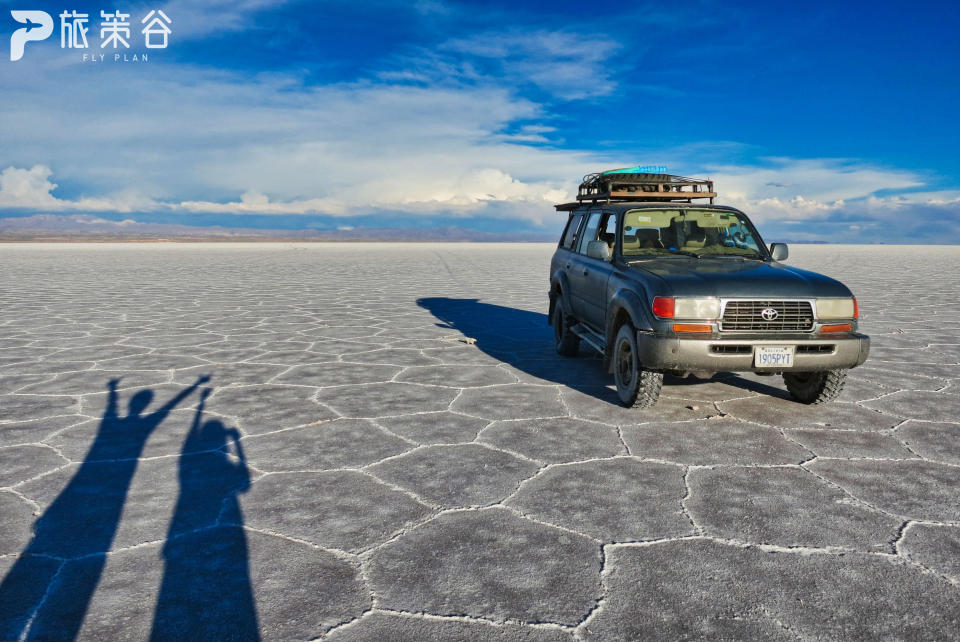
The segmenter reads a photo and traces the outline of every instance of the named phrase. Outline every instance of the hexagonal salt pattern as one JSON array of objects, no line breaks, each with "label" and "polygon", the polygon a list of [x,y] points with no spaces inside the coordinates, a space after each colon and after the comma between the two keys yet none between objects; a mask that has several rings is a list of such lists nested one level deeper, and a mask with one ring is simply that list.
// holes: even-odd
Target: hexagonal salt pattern
[{"label": "hexagonal salt pattern", "polygon": [[855,500],[836,487],[819,479],[802,468],[786,467],[725,467],[713,469],[698,469],[691,472],[688,481],[692,494],[686,504],[694,521],[707,533],[728,540],[738,540],[768,544],[820,547],[839,546],[869,550],[889,549],[889,543],[897,537],[901,520]]},{"label": "hexagonal salt pattern", "polygon": [[423,610],[441,615],[464,615],[497,620],[512,619],[531,622],[552,622],[572,626],[581,621],[596,605],[601,565],[601,547],[586,536],[528,521],[503,508],[492,508],[481,511],[446,513],[371,553],[368,574],[378,604],[395,610],[408,611]]},{"label": "hexagonal salt pattern", "polygon": [[603,606],[578,630],[586,640],[692,639],[772,639],[781,640],[843,638],[874,639],[954,638],[960,598],[956,586],[897,556],[856,553],[837,554],[800,549],[795,552],[749,547],[700,538],[644,546],[612,545],[608,553],[608,569],[603,578],[608,594]]},{"label": "hexagonal salt pattern", "polygon": [[646,461],[637,458],[625,457],[553,466],[533,479],[526,481],[507,504],[517,508],[525,515],[590,535],[605,542],[659,539],[693,533],[693,525],[685,513],[681,503],[686,491],[684,484],[684,472],[682,466]]},{"label": "hexagonal salt pattern", "polygon": [[575,360],[554,355],[544,292],[552,246],[439,244],[85,245],[0,245],[0,638],[352,640],[602,640],[670,638],[956,638],[960,608],[960,287],[949,281],[918,292],[917,275],[951,272],[960,259],[955,248],[792,247],[790,264],[837,276],[855,290],[873,346],[870,361],[852,372],[839,402],[807,407],[791,401],[779,377],[721,374],[705,380],[667,376],[660,404],[647,410],[621,409],[601,361],[584,348]]}]

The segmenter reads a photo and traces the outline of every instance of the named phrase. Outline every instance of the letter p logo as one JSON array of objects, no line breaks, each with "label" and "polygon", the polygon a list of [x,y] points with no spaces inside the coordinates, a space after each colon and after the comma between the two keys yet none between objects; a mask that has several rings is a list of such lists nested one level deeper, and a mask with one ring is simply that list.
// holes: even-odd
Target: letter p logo
[{"label": "letter p logo", "polygon": [[47,13],[42,11],[26,10],[11,10],[11,16],[18,22],[28,25],[14,31],[11,37],[10,48],[10,61],[18,61],[23,57],[25,44],[29,41],[43,41],[53,33],[53,18]]}]

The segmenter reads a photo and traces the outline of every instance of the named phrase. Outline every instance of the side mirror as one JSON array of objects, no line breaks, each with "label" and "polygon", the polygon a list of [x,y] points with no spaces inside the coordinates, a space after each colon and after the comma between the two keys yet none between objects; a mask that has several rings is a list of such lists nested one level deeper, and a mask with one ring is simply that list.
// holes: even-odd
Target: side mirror
[{"label": "side mirror", "polygon": [[770,251],[772,259],[776,261],[782,261],[787,259],[789,255],[787,243],[772,243],[770,246]]},{"label": "side mirror", "polygon": [[605,241],[597,240],[595,241],[590,241],[587,246],[587,251],[586,253],[588,257],[609,261],[611,257],[611,253],[608,245]]}]

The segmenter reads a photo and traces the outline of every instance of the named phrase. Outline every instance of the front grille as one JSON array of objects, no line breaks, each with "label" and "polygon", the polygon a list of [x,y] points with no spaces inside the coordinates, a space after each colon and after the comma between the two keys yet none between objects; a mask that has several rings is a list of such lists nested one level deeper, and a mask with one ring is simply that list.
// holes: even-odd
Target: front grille
[{"label": "front grille", "polygon": [[[814,323],[812,306],[809,301],[787,300],[735,300],[726,302],[720,324],[720,331],[795,332],[808,332],[812,330]],[[776,310],[776,318],[769,320],[764,318],[762,312],[768,309]]]}]

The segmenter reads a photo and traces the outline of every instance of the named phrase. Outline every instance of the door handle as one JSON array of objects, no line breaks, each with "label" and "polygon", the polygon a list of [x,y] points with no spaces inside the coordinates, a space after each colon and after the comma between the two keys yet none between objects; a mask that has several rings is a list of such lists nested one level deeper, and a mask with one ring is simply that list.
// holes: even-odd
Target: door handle
[{"label": "door handle", "polygon": [[589,274],[589,271],[586,269],[583,270],[583,275],[586,276]]},{"label": "door handle", "polygon": [[572,264],[568,263],[566,265],[566,269],[570,269],[571,265]]}]

